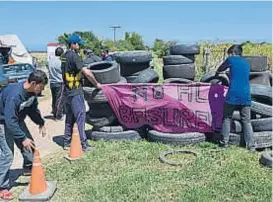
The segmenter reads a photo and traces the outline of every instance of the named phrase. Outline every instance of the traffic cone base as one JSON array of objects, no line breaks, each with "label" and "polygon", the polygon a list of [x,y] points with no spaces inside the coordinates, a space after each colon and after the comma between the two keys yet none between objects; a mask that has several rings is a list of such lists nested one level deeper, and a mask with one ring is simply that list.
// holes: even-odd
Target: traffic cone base
[{"label": "traffic cone base", "polygon": [[39,151],[35,148],[33,162],[31,173],[31,177],[29,185],[19,197],[20,202],[21,201],[47,201],[52,197],[55,192],[57,187],[57,183],[56,181],[52,182],[47,182],[45,179],[45,174],[44,169],[41,162]]},{"label": "traffic cone base", "polygon": [[30,188],[30,186],[27,187],[24,191],[19,197],[19,200],[22,201],[49,201],[51,199],[55,192],[57,188],[57,181],[46,181],[47,188],[45,192],[38,194],[34,194],[34,195],[29,192]]}]

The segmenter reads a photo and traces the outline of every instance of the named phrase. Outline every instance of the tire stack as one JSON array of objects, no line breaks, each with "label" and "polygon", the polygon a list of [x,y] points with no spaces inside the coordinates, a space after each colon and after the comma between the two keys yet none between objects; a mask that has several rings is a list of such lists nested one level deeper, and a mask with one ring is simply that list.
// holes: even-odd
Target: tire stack
[{"label": "tire stack", "polygon": [[126,78],[127,82],[130,83],[157,83],[159,79],[159,75],[158,74],[151,66],[152,57],[152,53],[148,51],[127,51],[125,52],[119,52],[114,54],[114,56],[115,60],[119,63],[120,67],[120,75]]},{"label": "tire stack", "polygon": [[[200,47],[197,45],[176,45],[170,47],[170,55],[163,57],[163,79],[164,79],[163,83],[190,83],[194,81],[195,75],[195,55],[200,53]],[[148,130],[147,135],[147,139],[152,142],[159,142],[164,144],[181,145],[181,146],[198,144],[205,141],[206,137],[204,133],[195,132],[179,133],[166,133],[157,131],[152,129],[153,130]]]},{"label": "tire stack", "polygon": [[253,84],[259,84],[269,86],[273,87],[272,86],[272,74],[269,70],[268,72],[268,60],[267,56],[243,56],[243,58],[249,62],[250,66],[250,83]]},{"label": "tire stack", "polygon": [[189,83],[193,81],[195,77],[195,55],[200,53],[200,46],[198,45],[175,45],[170,47],[170,55],[166,56],[163,57],[163,73],[164,83]]},{"label": "tire stack", "polygon": [[[124,131],[122,126],[120,126],[119,122],[106,98],[101,90],[96,89],[87,79],[84,79],[84,85],[83,89],[84,93],[84,97],[87,102],[89,109],[86,113],[86,123],[87,123],[93,126],[91,133],[87,135],[89,135],[91,139],[96,140],[104,139],[107,140],[119,140],[126,139],[135,140],[141,138],[138,132],[132,130]],[[102,84],[121,83],[127,83],[126,79],[120,76],[119,69],[119,65],[115,62],[102,61],[89,64],[88,68],[94,75],[97,81]]]},{"label": "tire stack", "polygon": [[[264,56],[243,56],[250,64],[251,74],[250,72],[251,95],[252,99],[251,112],[251,122],[254,134],[254,141],[256,145],[256,148],[263,148],[272,147],[272,77],[271,73],[267,69],[267,58]],[[240,115],[239,111],[235,111],[233,115],[231,125],[230,144],[244,146],[245,144],[243,133],[243,129]],[[229,86],[229,78],[226,73],[222,73],[215,77],[215,71],[209,71],[201,78],[200,82],[206,82],[219,84]],[[214,134],[218,137],[213,137],[213,140],[219,140],[221,134]]]}]

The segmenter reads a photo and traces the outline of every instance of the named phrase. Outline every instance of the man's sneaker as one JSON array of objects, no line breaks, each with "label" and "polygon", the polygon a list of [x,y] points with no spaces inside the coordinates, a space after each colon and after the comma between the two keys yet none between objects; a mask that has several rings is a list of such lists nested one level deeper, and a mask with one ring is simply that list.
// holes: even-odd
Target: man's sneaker
[{"label": "man's sneaker", "polygon": [[225,149],[229,147],[229,145],[228,144],[221,141],[219,143],[219,147],[224,148],[225,148]]},{"label": "man's sneaker", "polygon": [[63,150],[69,150],[70,148],[70,146],[65,146],[67,145],[63,146]]},{"label": "man's sneaker", "polygon": [[87,144],[84,148],[83,146],[83,152],[86,152],[91,151],[95,149],[96,148],[92,146]]},{"label": "man's sneaker", "polygon": [[33,168],[29,167],[24,167],[23,170],[23,176],[31,176],[31,169]]},{"label": "man's sneaker", "polygon": [[256,151],[255,147],[248,147],[247,149],[251,152],[256,152]]}]

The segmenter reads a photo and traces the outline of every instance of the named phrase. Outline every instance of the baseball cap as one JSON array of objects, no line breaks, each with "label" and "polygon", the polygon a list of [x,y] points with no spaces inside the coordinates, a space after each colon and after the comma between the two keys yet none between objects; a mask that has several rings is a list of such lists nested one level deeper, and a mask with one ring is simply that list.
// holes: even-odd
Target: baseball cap
[{"label": "baseball cap", "polygon": [[68,43],[70,44],[74,43],[78,43],[80,45],[84,45],[85,42],[83,41],[79,35],[74,34],[72,35],[68,38]]}]

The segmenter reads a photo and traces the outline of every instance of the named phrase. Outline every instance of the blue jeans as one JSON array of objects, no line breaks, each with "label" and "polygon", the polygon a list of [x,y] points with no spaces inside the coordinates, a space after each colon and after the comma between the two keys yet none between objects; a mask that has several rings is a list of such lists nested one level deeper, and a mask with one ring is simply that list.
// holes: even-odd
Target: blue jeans
[{"label": "blue jeans", "polygon": [[77,123],[80,137],[81,141],[82,147],[84,150],[86,148],[87,140],[85,132],[85,127],[86,111],[84,99],[83,95],[75,95],[77,96],[66,97],[66,112],[65,127],[65,131],[64,146],[70,146],[73,128],[75,122]]},{"label": "blue jeans", "polygon": [[229,136],[230,130],[231,120],[233,113],[235,110],[239,110],[240,112],[241,120],[243,124],[243,128],[244,136],[247,148],[250,149],[255,147],[253,137],[253,131],[252,126],[250,120],[251,117],[250,106],[246,105],[233,105],[226,102],[225,101],[224,107],[223,120],[223,124],[221,132],[222,137],[220,138],[222,139],[221,142],[225,144],[228,144],[229,140]]},{"label": "blue jeans", "polygon": [[[12,153],[14,154],[14,142],[16,145],[20,150],[24,160],[23,163],[23,168],[27,168],[31,170],[34,153],[33,149],[32,151],[31,151],[25,148],[24,147],[22,143],[22,139],[15,139],[11,131],[9,131],[5,126],[5,135],[7,144]],[[20,127],[24,132],[27,138],[33,140],[33,138],[28,129],[24,121],[19,122],[19,124]]]},{"label": "blue jeans", "polygon": [[2,124],[0,124],[0,190],[4,189],[8,189],[10,185],[9,182],[9,171],[11,164],[12,166],[13,156],[12,152],[10,149],[7,144],[5,137],[4,125]]}]

